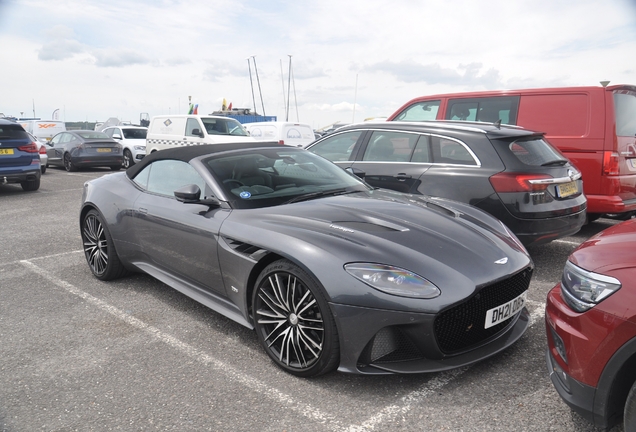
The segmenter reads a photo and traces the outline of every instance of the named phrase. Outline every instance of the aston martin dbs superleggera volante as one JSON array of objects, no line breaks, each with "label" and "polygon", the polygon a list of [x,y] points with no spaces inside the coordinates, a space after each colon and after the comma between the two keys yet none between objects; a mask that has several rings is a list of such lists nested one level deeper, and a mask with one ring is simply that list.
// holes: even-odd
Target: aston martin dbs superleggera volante
[{"label": "aston martin dbs superleggera volante", "polygon": [[253,328],[266,352],[279,367],[297,376],[314,376],[334,370],[365,374],[431,372],[455,368],[487,358],[516,342],[528,327],[529,315],[524,305],[533,269],[532,261],[516,237],[499,220],[471,206],[448,200],[375,189],[327,160],[302,149],[270,143],[241,143],[191,146],[155,152],[127,170],[85,183],[80,225],[86,259],[93,274],[101,280],[115,279],[131,271],[145,272],[199,302],[249,328]]}]

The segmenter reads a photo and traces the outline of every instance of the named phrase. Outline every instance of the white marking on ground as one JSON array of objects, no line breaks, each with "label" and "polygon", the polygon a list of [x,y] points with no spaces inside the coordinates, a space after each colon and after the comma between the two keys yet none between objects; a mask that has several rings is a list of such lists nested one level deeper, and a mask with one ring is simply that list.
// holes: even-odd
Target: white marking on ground
[{"label": "white marking on ground", "polygon": [[421,388],[410,393],[400,398],[401,404],[394,404],[386,407],[381,411],[367,420],[358,425],[351,425],[345,430],[348,432],[358,432],[371,431],[385,422],[394,420],[397,416],[406,414],[410,411],[412,406],[417,405],[423,400],[456,379],[469,369],[469,366],[438,373]]},{"label": "white marking on ground", "polygon": [[532,300],[527,300],[527,305],[533,305],[534,309],[530,311],[530,321],[529,326],[535,325],[534,324],[539,321],[542,321],[545,315],[545,311],[546,303]]},{"label": "white marking on ground", "polygon": [[566,240],[559,239],[551,241],[554,243],[561,243],[571,245],[578,246],[583,242],[577,242]]},{"label": "white marking on ground", "polygon": [[334,430],[342,429],[342,426],[335,416],[327,414],[312,406],[295,400],[289,395],[268,385],[261,381],[243,373],[230,365],[221,361],[190,345],[156,328],[79,289],[73,285],[50,274],[44,269],[27,260],[20,260],[21,264],[57,286],[119,319],[177,350],[200,363],[213,368],[217,372],[226,376],[231,380],[239,382],[250,389],[294,410],[304,416]]}]

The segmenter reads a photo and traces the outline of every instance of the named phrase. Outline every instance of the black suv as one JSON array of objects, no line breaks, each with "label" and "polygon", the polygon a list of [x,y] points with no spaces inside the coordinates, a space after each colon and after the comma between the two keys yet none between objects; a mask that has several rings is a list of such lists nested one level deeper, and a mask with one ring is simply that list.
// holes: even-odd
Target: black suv
[{"label": "black suv", "polygon": [[311,144],[307,149],[332,161],[366,180],[370,185],[402,192],[449,198],[476,206],[498,218],[526,245],[543,243],[576,233],[585,222],[587,201],[583,193],[581,174],[564,156],[544,139],[543,134],[516,127],[476,122],[433,121],[412,123],[402,122],[364,123],[343,127]]},{"label": "black suv", "polygon": [[20,183],[22,187],[25,191],[34,191],[39,189],[41,174],[40,159],[37,145],[31,139],[22,126],[12,121],[4,119],[0,119],[0,184],[13,183]]}]

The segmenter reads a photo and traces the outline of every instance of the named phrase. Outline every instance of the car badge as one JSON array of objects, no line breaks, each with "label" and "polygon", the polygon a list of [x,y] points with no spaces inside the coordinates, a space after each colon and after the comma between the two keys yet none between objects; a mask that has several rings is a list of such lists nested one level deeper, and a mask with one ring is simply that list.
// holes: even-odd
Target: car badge
[{"label": "car badge", "polygon": [[240,193],[240,197],[244,199],[249,199],[251,197],[251,193],[247,191],[243,191]]},{"label": "car badge", "polygon": [[571,178],[571,179],[573,178],[575,174],[573,170],[569,169],[568,168],[567,174],[569,175],[567,176]]},{"label": "car badge", "polygon": [[508,261],[508,257],[504,257],[504,258],[497,260],[493,263],[498,264],[502,265],[507,263]]}]

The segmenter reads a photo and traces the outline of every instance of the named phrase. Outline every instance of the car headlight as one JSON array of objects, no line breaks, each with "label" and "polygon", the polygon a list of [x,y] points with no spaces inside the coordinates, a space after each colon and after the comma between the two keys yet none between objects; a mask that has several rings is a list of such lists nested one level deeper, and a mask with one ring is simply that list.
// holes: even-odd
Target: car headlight
[{"label": "car headlight", "polygon": [[412,298],[429,299],[439,296],[441,292],[438,287],[426,279],[409,271],[393,266],[369,263],[351,263],[344,266],[345,270],[354,277],[375,289],[393,295]]},{"label": "car headlight", "polygon": [[574,310],[578,312],[584,312],[591,308],[621,288],[621,282],[612,277],[587,271],[567,261],[565,265],[562,278],[561,291],[564,301]]},{"label": "car headlight", "polygon": [[134,148],[136,151],[145,151],[146,147],[145,146],[138,145],[134,146]]}]

